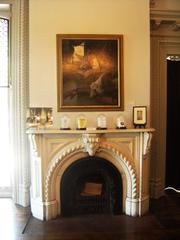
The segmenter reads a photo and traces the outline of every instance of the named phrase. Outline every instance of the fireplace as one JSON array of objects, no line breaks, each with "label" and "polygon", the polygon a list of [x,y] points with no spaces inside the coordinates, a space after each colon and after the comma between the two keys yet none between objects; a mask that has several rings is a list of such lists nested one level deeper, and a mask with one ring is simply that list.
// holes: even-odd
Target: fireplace
[{"label": "fireplace", "polygon": [[118,214],[122,213],[122,180],[120,175],[116,168],[110,163],[104,159],[97,157],[88,157],[79,160],[73,163],[67,168],[62,177],[61,184],[61,216],[69,216],[89,214]]},{"label": "fireplace", "polygon": [[30,142],[31,172],[31,210],[34,217],[43,220],[49,220],[61,216],[69,216],[89,214],[125,214],[131,216],[141,216],[147,212],[149,208],[149,183],[150,145],[153,129],[134,129],[118,130],[114,129],[102,130],[57,130],[29,129],[28,131]]}]

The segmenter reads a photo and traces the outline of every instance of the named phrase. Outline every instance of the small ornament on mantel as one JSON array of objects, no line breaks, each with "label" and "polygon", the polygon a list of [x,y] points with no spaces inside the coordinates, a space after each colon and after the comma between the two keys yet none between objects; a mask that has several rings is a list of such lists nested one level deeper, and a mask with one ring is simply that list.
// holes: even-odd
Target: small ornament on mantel
[{"label": "small ornament on mantel", "polygon": [[99,130],[103,130],[107,129],[107,120],[105,115],[103,114],[101,114],[97,116],[97,129]]},{"label": "small ornament on mantel", "polygon": [[44,108],[41,109],[40,118],[40,122],[42,125],[46,125],[45,124],[47,121],[47,116],[46,112]]},{"label": "small ornament on mantel", "polygon": [[84,115],[80,115],[79,117],[78,115],[77,122],[77,130],[86,130],[87,126],[87,119]]},{"label": "small ornament on mantel", "polygon": [[124,117],[120,115],[120,116],[117,117],[116,122],[116,129],[126,129],[125,121]]},{"label": "small ornament on mantel", "polygon": [[70,126],[70,120],[69,116],[65,115],[64,114],[61,118],[60,125],[61,125],[60,128],[62,130],[70,130],[71,129]]}]

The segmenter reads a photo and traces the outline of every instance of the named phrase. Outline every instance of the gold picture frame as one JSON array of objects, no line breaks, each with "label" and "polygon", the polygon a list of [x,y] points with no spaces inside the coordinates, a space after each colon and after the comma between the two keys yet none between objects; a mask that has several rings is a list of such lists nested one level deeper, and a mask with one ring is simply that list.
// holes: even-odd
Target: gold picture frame
[{"label": "gold picture frame", "polygon": [[57,85],[58,111],[114,111],[123,110],[124,107],[123,98],[123,35],[109,35],[65,34],[57,34]]},{"label": "gold picture frame", "polygon": [[147,107],[145,106],[134,106],[133,109],[133,123],[135,127],[145,127],[145,126],[147,122]]}]

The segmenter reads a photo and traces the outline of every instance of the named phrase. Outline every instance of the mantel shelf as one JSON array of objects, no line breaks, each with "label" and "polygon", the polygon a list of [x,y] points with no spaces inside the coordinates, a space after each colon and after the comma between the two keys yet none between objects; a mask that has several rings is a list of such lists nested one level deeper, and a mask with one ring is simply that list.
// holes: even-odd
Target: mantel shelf
[{"label": "mantel shelf", "polygon": [[78,130],[74,129],[70,130],[50,129],[29,129],[25,132],[28,134],[94,134],[92,133],[97,134],[104,133],[102,134],[113,133],[132,133],[149,132],[153,132],[156,130],[152,128],[129,128],[127,129],[115,129],[97,130],[92,129],[82,130]]}]

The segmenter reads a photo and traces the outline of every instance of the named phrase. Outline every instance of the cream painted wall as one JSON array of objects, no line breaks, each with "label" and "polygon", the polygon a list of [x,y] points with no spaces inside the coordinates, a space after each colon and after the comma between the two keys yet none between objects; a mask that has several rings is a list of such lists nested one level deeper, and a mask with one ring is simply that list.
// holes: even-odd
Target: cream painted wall
[{"label": "cream painted wall", "polygon": [[[125,111],[120,113],[126,118],[129,127],[132,122],[132,105],[147,105],[149,108],[150,100],[150,49],[149,16],[149,1],[139,0],[93,0],[89,1],[79,0],[31,0],[29,8],[30,12],[30,36],[29,40],[30,46],[30,107],[53,107],[54,111],[54,115],[55,127],[59,127],[62,114],[57,112],[57,90],[56,67],[56,33],[102,34],[124,34],[124,93]],[[100,112],[88,112],[84,114],[88,117],[88,127],[96,126],[96,117]],[[106,112],[108,119],[108,127],[113,127],[116,116],[121,112]],[[67,113],[71,116],[72,122],[72,127],[75,127],[75,119],[79,113]]]}]

